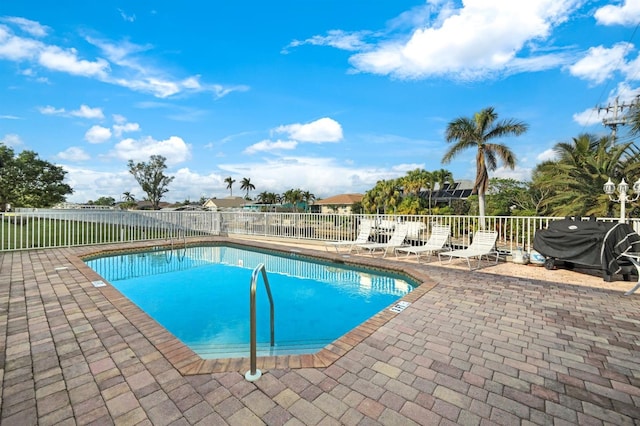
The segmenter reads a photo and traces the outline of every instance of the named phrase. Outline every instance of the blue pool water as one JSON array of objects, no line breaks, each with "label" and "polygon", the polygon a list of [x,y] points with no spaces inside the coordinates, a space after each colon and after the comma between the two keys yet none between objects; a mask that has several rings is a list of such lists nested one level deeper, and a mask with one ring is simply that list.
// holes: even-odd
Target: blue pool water
[{"label": "blue pool water", "polygon": [[270,348],[269,303],[261,275],[259,275],[256,295],[258,355],[270,355],[314,353],[408,293],[414,288],[402,277],[315,261],[292,254],[285,255],[220,246],[197,246],[171,250],[161,250],[143,253],[130,253],[93,259],[84,261],[123,294],[203,358],[243,357],[249,354],[249,293],[251,277],[254,268],[261,263],[265,264],[275,307],[275,346]]}]

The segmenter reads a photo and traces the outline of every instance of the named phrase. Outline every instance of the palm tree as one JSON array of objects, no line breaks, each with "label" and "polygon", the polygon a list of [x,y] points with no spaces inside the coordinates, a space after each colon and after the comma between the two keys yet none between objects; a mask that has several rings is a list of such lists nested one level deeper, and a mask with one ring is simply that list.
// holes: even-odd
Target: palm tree
[{"label": "palm tree", "polygon": [[245,196],[246,199],[250,199],[249,196],[249,191],[254,190],[255,190],[255,185],[254,185],[250,182],[250,178],[243,178],[241,182],[241,184],[240,189],[246,191],[246,195]]},{"label": "palm tree", "polygon": [[309,211],[310,209],[310,204],[314,204],[313,203],[316,199],[315,195],[311,193],[308,191],[303,191],[301,195],[302,197],[302,201],[304,201],[306,206],[306,210]]},{"label": "palm tree", "polygon": [[448,182],[451,186],[454,182],[453,174],[449,170],[443,169],[438,170],[434,171],[429,174],[430,178],[429,187],[430,187],[429,196],[429,214],[431,214],[432,204],[432,195],[435,188],[435,184],[438,183],[440,189],[444,188],[444,184]]},{"label": "palm tree", "polygon": [[630,179],[638,176],[638,151],[632,142],[622,143],[613,145],[609,137],[598,137],[588,134],[582,134],[572,140],[572,143],[562,142],[555,145],[554,150],[558,156],[558,160],[545,162],[537,166],[533,174],[533,185],[537,188],[547,191],[550,195],[544,202],[552,214],[563,216],[584,215],[610,216],[613,212],[613,204],[602,190],[603,185],[609,177],[618,181],[625,177]]},{"label": "palm tree", "polygon": [[402,178],[403,182],[404,189],[407,194],[413,194],[419,196],[420,192],[423,188],[427,188],[431,179],[430,173],[423,169],[416,169],[408,172],[406,176]]},{"label": "palm tree", "polygon": [[134,195],[131,192],[127,191],[125,192],[123,192],[123,201],[126,202],[131,202],[135,201]]},{"label": "palm tree", "polygon": [[292,204],[294,213],[296,210],[297,212],[298,204],[298,203],[302,201],[302,191],[299,189],[291,189],[286,191],[283,195],[284,201]]},{"label": "palm tree", "polygon": [[505,145],[489,142],[496,138],[511,135],[521,135],[528,129],[528,124],[512,119],[497,121],[498,116],[493,107],[488,107],[475,114],[472,118],[462,117],[455,119],[448,124],[446,131],[446,142],[455,142],[445,154],[442,160],[444,164],[450,163],[451,159],[464,150],[474,147],[477,149],[476,160],[476,175],[473,192],[478,194],[480,226],[484,227],[485,205],[485,196],[489,183],[488,171],[494,171],[497,167],[498,156],[506,166],[513,169],[516,162],[515,154]]},{"label": "palm tree", "polygon": [[230,177],[225,178],[224,182],[228,184],[227,185],[226,189],[229,189],[230,191],[230,195],[232,198],[232,186],[236,181],[229,176]]}]

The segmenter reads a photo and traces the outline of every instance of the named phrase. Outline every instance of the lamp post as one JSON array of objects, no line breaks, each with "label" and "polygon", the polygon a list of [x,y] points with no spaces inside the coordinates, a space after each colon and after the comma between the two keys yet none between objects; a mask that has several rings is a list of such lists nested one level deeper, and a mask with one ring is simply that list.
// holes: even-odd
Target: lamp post
[{"label": "lamp post", "polygon": [[624,177],[617,187],[618,199],[614,199],[613,195],[617,189],[610,177],[603,187],[604,192],[608,195],[611,201],[620,202],[621,207],[620,210],[620,216],[619,223],[625,223],[626,219],[626,203],[636,201],[640,196],[640,178],[633,184],[633,191],[635,196],[631,197],[627,195],[630,186],[625,182]]}]

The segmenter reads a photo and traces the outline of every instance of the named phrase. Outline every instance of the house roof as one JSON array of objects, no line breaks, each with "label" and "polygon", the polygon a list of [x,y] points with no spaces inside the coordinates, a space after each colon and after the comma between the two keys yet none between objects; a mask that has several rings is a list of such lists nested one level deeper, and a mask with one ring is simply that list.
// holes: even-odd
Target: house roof
[{"label": "house roof", "polygon": [[207,208],[215,207],[218,208],[235,208],[244,206],[248,202],[244,198],[240,197],[226,197],[228,198],[214,199],[210,199],[205,202],[204,207]]},{"label": "house roof", "polygon": [[363,195],[361,194],[341,194],[330,197],[314,202],[315,205],[352,205],[362,201]]}]

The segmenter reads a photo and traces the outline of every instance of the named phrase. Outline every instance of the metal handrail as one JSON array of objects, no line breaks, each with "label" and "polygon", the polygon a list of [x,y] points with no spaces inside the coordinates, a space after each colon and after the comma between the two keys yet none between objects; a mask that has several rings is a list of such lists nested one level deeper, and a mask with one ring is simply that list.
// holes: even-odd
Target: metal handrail
[{"label": "metal handrail", "polygon": [[245,379],[252,382],[260,378],[263,373],[256,367],[257,361],[256,324],[256,289],[258,274],[261,271],[270,304],[270,344],[273,348],[275,342],[274,323],[274,305],[266,270],[265,265],[261,262],[254,270],[251,277],[250,294],[250,370],[245,373]]}]

